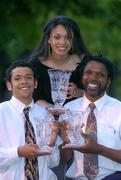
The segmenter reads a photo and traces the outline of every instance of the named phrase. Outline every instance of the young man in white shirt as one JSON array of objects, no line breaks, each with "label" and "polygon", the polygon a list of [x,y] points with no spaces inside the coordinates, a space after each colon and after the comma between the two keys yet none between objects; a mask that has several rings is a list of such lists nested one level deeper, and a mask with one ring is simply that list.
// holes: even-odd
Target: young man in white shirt
[{"label": "young man in white shirt", "polygon": [[[88,180],[84,172],[84,153],[89,154],[98,154],[98,173],[96,177],[90,180],[121,180],[121,102],[107,95],[106,91],[110,84],[113,78],[114,71],[112,63],[104,57],[100,56],[89,56],[84,58],[81,63],[77,71],[79,80],[82,84],[85,91],[84,97],[79,98],[66,104],[65,107],[72,110],[77,110],[82,112],[83,116],[83,122],[84,124],[81,131],[81,134],[85,143],[77,147],[67,148],[65,145],[63,148],[63,159],[67,162],[70,160],[74,161],[67,171],[66,176],[72,179],[77,180]],[[89,134],[85,132],[88,114],[89,114],[89,103],[94,103],[96,107],[94,111],[97,123],[97,143],[93,140]],[[60,127],[60,131],[65,144],[68,143],[68,134],[63,130],[67,127],[66,123],[62,123]]]},{"label": "young man in white shirt", "polygon": [[25,144],[25,131],[24,127],[25,123],[25,117],[23,112],[24,108],[28,107],[30,108],[29,113],[29,117],[36,135],[36,119],[42,116],[46,118],[50,113],[43,108],[39,106],[34,103],[32,99],[32,95],[34,90],[37,86],[37,77],[36,72],[31,65],[25,62],[19,61],[10,66],[6,72],[6,76],[5,78],[7,87],[12,93],[12,98],[8,101],[4,102],[0,104],[0,180],[19,180],[30,179],[27,177],[25,178],[24,168],[25,166],[25,158],[33,158],[37,157],[39,177],[32,180],[57,180],[56,175],[52,172],[50,168],[58,166],[59,162],[59,151],[57,147],[55,147],[55,142],[57,137],[58,131],[58,126],[54,120],[52,124],[52,129],[53,129],[51,138],[49,146],[54,148],[51,154],[47,152],[42,152],[37,144]]}]

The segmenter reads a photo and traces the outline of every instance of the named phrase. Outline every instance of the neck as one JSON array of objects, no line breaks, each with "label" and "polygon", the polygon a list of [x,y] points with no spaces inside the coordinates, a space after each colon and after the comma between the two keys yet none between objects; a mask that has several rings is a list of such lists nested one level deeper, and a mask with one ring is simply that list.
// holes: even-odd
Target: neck
[{"label": "neck", "polygon": [[23,97],[24,98],[19,97],[21,98],[15,96],[13,96],[27,106],[28,105],[32,102],[32,97],[30,98],[31,97],[27,98]]},{"label": "neck", "polygon": [[105,95],[103,94],[102,94],[99,96],[91,96],[85,93],[86,98],[90,101],[93,102],[97,101],[99,99]]},{"label": "neck", "polygon": [[50,61],[54,63],[54,64],[58,64],[67,63],[70,58],[68,54],[62,56],[61,54],[61,56],[53,54],[51,54],[50,57]]}]

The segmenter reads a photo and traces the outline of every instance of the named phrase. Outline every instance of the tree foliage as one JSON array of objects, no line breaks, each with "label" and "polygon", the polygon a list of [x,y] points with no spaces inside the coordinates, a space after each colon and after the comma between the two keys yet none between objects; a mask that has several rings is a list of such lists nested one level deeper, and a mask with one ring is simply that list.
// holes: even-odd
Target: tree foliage
[{"label": "tree foliage", "polygon": [[[53,0],[46,0],[42,1],[38,0],[9,0],[9,4],[5,1],[1,0],[0,13],[0,25],[1,29],[0,44],[1,49],[0,52],[1,58],[0,75],[0,79],[4,78],[2,75],[8,63],[20,58],[29,53],[36,47],[40,40],[44,24],[52,17],[56,15],[64,15],[68,16],[72,18],[79,24],[80,28],[85,41],[88,48],[94,53],[102,52],[118,66],[119,70],[118,72],[120,73],[121,65],[121,53],[120,49],[121,43],[121,25],[120,21],[121,17],[121,13],[120,9],[121,5],[121,0],[77,0],[71,1],[57,0],[56,2]],[[120,86],[121,79],[119,75],[116,81],[116,88],[113,87],[113,95],[121,99]],[[5,65],[2,64],[6,61]],[[4,56],[2,55],[4,51]]]}]

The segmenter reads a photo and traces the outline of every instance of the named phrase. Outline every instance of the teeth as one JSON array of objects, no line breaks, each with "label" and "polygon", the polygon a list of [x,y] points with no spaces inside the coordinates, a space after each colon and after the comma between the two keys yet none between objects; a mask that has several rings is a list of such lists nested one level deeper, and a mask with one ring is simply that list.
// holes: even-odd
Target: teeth
[{"label": "teeth", "polygon": [[60,50],[65,50],[67,48],[63,47],[59,47]]},{"label": "teeth", "polygon": [[23,87],[25,88],[21,88],[24,89],[28,89],[28,87]]},{"label": "teeth", "polygon": [[97,87],[97,85],[95,84],[89,84],[89,86],[93,88]]}]

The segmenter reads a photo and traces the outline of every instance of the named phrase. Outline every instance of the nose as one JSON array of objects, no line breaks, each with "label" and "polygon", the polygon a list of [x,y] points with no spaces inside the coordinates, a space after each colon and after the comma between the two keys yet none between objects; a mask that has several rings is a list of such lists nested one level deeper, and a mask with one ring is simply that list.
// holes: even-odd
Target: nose
[{"label": "nose", "polygon": [[97,74],[96,73],[92,73],[90,76],[90,79],[95,80],[98,78]]},{"label": "nose", "polygon": [[26,82],[27,84],[27,79],[26,78],[22,78],[22,81],[21,82],[25,84]]},{"label": "nose", "polygon": [[61,36],[60,42],[61,44],[65,44],[66,40],[66,38],[62,37]]}]

